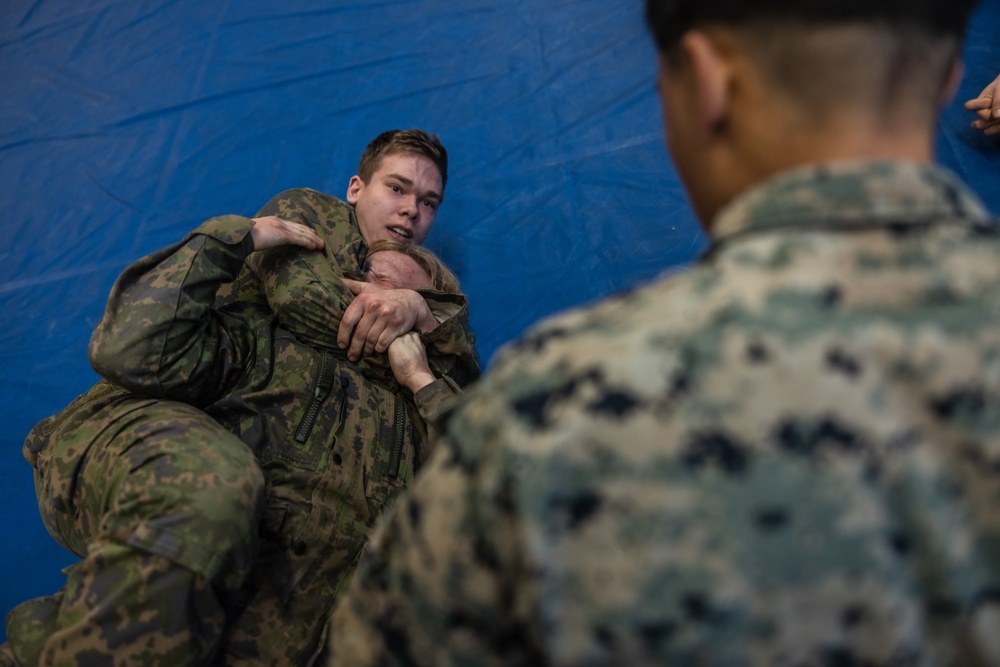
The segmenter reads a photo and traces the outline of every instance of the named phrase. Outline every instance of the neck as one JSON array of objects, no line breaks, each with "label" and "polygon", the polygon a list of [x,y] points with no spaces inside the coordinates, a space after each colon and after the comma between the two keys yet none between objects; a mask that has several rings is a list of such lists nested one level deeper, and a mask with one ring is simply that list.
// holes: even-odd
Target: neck
[{"label": "neck", "polygon": [[922,114],[898,112],[883,117],[873,113],[845,112],[829,112],[820,117],[812,116],[807,112],[799,112],[749,120],[756,126],[746,128],[742,135],[748,139],[739,143],[738,147],[747,161],[766,171],[781,171],[810,163],[831,161],[885,159],[929,162],[933,160],[934,119],[931,114]]},{"label": "neck", "polygon": [[828,114],[821,124],[810,119],[771,115],[735,121],[728,150],[717,156],[719,173],[726,174],[714,182],[722,184],[700,217],[708,222],[729,201],[750,187],[785,171],[821,163],[852,161],[903,161],[933,163],[933,120],[898,116],[890,119],[862,118],[855,114]]}]

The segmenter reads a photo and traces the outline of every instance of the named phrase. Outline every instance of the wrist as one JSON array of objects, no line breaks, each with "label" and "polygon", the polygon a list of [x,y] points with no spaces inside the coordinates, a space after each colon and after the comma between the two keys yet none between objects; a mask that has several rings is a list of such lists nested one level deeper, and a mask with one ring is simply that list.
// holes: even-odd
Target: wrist
[{"label": "wrist", "polygon": [[404,384],[415,394],[421,389],[434,382],[437,378],[429,371],[421,371],[410,376]]}]

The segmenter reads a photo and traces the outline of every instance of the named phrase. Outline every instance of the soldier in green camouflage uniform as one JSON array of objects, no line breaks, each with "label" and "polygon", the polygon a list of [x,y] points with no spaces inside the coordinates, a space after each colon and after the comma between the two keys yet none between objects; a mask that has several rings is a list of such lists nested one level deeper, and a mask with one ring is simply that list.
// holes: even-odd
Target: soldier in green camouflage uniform
[{"label": "soldier in green camouflage uniform", "polygon": [[[279,195],[253,220],[233,215],[210,219],[181,242],[138,261],[119,278],[91,344],[91,362],[107,378],[56,416],[40,422],[25,441],[25,454],[35,468],[40,509],[50,533],[84,560],[67,571],[68,584],[58,595],[21,604],[7,618],[9,646],[0,651],[0,664],[16,660],[22,664],[307,664],[322,643],[327,613],[376,515],[411,478],[427,453],[426,416],[479,374],[463,296],[431,291],[411,294],[434,316],[432,324],[415,315],[396,324],[418,327],[437,381],[402,387],[383,358],[350,359],[356,341],[347,335],[343,349],[335,340],[346,308],[365,307],[404,289],[380,292],[354,280],[363,278],[372,217],[359,222],[352,206],[312,190],[294,190]],[[251,254],[264,221],[285,224],[287,234],[304,234],[320,252],[279,248]],[[391,223],[418,241],[422,220]],[[384,172],[377,161],[370,177],[373,184]],[[304,227],[268,216],[276,211]],[[377,317],[366,322],[377,335]],[[351,290],[373,297],[369,304]],[[436,191],[443,191],[443,166]]]},{"label": "soldier in green camouflage uniform", "polygon": [[440,442],[417,482],[380,521],[332,621],[329,665],[703,665],[1000,665],[1000,231],[964,185],[931,163],[934,116],[971,4],[940,0],[790,1],[648,0],[649,17],[661,52],[661,91],[671,152],[713,243],[693,269],[597,305],[549,319],[499,355],[487,376],[446,413]]}]

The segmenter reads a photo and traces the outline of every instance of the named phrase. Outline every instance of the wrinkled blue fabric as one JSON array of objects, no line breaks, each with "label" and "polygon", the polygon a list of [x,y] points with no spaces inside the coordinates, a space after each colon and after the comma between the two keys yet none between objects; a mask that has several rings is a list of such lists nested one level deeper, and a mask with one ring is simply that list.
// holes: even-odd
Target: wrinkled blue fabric
[{"label": "wrinkled blue fabric", "polygon": [[[86,360],[86,346],[115,276],[133,259],[177,240],[209,216],[226,213],[251,214],[282,189],[305,186],[342,196],[368,139],[391,127],[421,127],[439,134],[451,153],[450,177],[445,202],[427,244],[456,270],[470,299],[472,325],[484,365],[498,347],[544,315],[618,291],[693,260],[705,243],[665,151],[654,82],[654,50],[642,21],[642,2],[490,0],[207,2],[199,0],[5,0],[0,21],[0,203],[5,241],[0,247],[0,422],[0,482],[4,491],[0,514],[8,547],[0,551],[0,615],[25,598],[53,593],[61,583],[60,568],[76,560],[47,536],[37,515],[30,469],[20,454],[23,438],[34,423],[62,407],[97,379]],[[1000,213],[1000,138],[986,138],[971,130],[961,102],[975,95],[1000,72],[1000,0],[987,0],[976,15],[966,44],[966,79],[939,123],[938,155],[979,193],[992,211]]]}]

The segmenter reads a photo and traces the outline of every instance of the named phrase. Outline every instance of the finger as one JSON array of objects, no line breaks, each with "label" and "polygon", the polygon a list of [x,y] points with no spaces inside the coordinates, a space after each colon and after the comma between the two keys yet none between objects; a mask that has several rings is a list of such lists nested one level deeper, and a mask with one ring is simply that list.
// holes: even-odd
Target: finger
[{"label": "finger", "polygon": [[[352,349],[355,349],[355,342],[357,342],[358,355],[368,357],[375,353],[376,344],[384,329],[384,324],[376,317],[372,316],[371,321],[366,323],[364,318],[355,333],[352,342]],[[361,327],[367,323],[363,337],[361,334]]]},{"label": "finger", "polygon": [[996,120],[985,118],[980,114],[970,122],[970,126],[975,129],[980,130],[984,129],[989,126],[997,122]]},{"label": "finger", "polygon": [[339,327],[337,337],[337,345],[342,349],[347,348],[353,338],[354,330],[364,313],[364,303],[356,299],[346,308]]},{"label": "finger", "polygon": [[279,219],[283,224],[282,228],[285,233],[289,243],[312,249],[318,249],[323,247],[323,241],[313,229],[308,226]]},{"label": "finger", "polygon": [[304,237],[300,235],[291,237],[288,241],[289,244],[299,246],[311,250],[319,250],[323,248],[323,241],[317,237]]},{"label": "finger", "polygon": [[259,218],[253,218],[254,226],[251,232],[253,236],[256,249],[260,250],[283,245],[293,245],[315,250],[321,249],[324,245],[322,240],[311,227],[281,219],[275,216],[266,216]]},{"label": "finger", "polygon": [[376,338],[381,329],[380,325],[378,325],[376,316],[372,311],[367,302],[362,299],[359,304],[359,300],[352,301],[352,306],[356,304],[365,307],[353,328],[350,338],[348,350],[348,357],[352,360],[358,360],[365,352],[365,347],[368,339],[372,334],[372,327],[378,327],[375,332]]},{"label": "finger", "polygon": [[1000,134],[1000,122],[995,124],[991,125],[984,130],[984,134],[991,136],[995,135]]},{"label": "finger", "polygon": [[992,106],[992,99],[988,97],[979,97],[966,101],[963,107],[967,110],[974,111],[991,108]]},{"label": "finger", "polygon": [[342,278],[342,281],[355,296],[361,294],[371,284],[364,282],[346,278]]},{"label": "finger", "polygon": [[308,249],[319,250],[325,246],[324,241],[313,230],[306,228],[305,237],[305,244]]},{"label": "finger", "polygon": [[389,353],[390,357],[395,356],[397,359],[409,356],[412,352],[411,344],[408,337],[405,333],[403,336],[399,336],[390,342],[386,350]]},{"label": "finger", "polygon": [[420,336],[417,332],[410,331],[399,336],[392,344],[396,345],[400,340],[407,353],[418,358],[426,358],[426,351]]},{"label": "finger", "polygon": [[375,351],[380,353],[385,352],[392,343],[400,338],[399,332],[386,326],[382,331],[374,347]]},{"label": "finger", "polygon": [[991,120],[992,113],[991,108],[989,104],[976,108],[967,107],[967,109],[973,112],[978,119],[985,120]]},{"label": "finger", "polygon": [[420,352],[422,356],[427,357],[427,351],[419,332],[411,332],[412,342],[415,348]]}]

